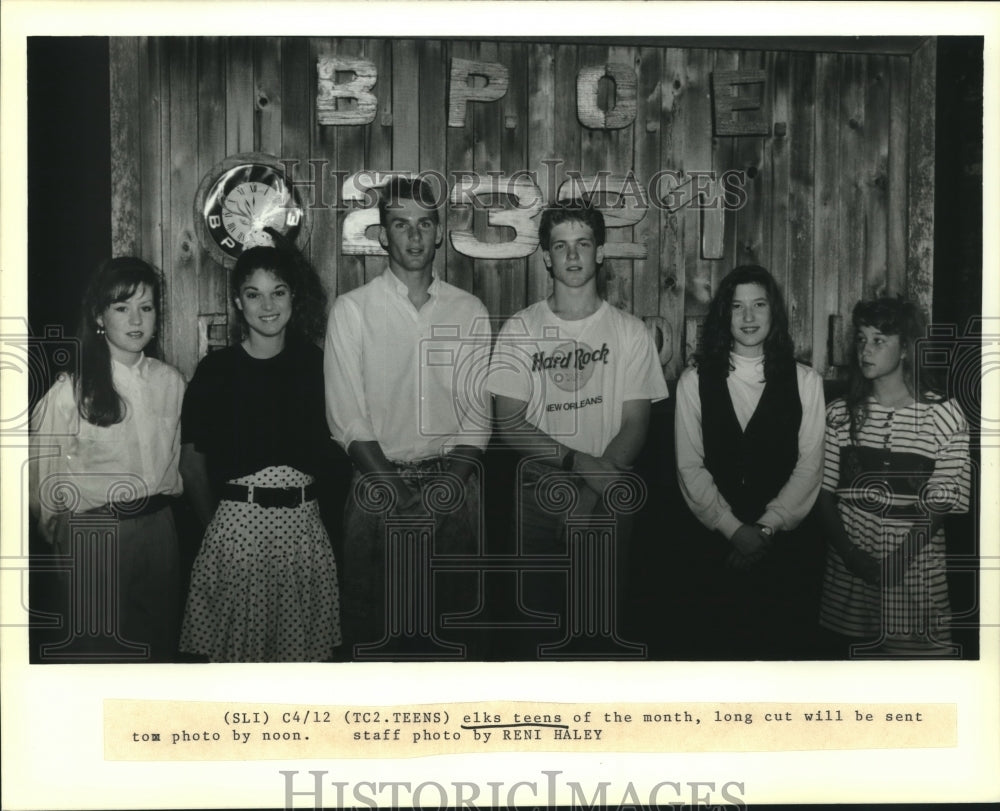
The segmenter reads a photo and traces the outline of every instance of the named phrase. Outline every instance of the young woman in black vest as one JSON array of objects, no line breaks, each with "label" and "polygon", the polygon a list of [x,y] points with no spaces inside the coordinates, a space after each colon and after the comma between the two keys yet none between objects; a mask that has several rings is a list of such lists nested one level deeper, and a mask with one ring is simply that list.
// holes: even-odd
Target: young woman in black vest
[{"label": "young woman in black vest", "polygon": [[815,630],[820,551],[809,533],[793,532],[809,513],[819,491],[823,465],[824,403],[822,380],[812,369],[796,362],[783,299],[774,278],[761,266],[739,266],[723,279],[710,305],[695,366],[685,371],[678,382],[675,433],[679,482],[684,499],[702,527],[682,542],[696,544],[704,602],[696,614],[704,623],[698,630],[703,657],[767,659],[808,657]]}]

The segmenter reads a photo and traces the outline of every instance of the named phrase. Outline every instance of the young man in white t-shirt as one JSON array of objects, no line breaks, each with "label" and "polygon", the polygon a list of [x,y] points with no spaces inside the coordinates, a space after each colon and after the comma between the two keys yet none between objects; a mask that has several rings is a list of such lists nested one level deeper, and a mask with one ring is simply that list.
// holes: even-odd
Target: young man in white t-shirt
[{"label": "young man in white t-shirt", "polygon": [[[543,257],[553,282],[551,295],[512,316],[502,329],[495,345],[487,387],[494,395],[496,422],[502,439],[523,457],[518,467],[516,521],[520,554],[565,554],[565,525],[586,516],[615,516],[619,584],[623,583],[628,535],[627,516],[636,510],[643,491],[631,469],[646,439],[651,403],[669,396],[652,337],[641,320],[608,304],[598,293],[598,274],[604,258],[605,228],[602,213],[580,200],[553,204],[543,212],[538,233]],[[558,587],[558,578],[544,580],[527,572],[523,576],[525,609],[550,610],[565,607],[565,592]],[[572,507],[566,503],[566,483],[573,487]]]}]

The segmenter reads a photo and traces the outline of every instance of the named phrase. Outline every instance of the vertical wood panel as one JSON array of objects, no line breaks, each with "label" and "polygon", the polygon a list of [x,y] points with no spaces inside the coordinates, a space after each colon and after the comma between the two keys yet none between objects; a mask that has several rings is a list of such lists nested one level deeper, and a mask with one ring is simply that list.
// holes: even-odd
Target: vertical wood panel
[{"label": "vertical wood panel", "polygon": [[332,179],[330,172],[335,169],[348,169],[336,165],[336,152],[339,127],[318,125],[316,121],[317,67],[320,56],[333,56],[338,52],[335,38],[309,38],[310,99],[309,110],[310,130],[313,136],[310,153],[315,169],[309,169],[322,174],[323,205],[312,211],[311,253],[313,265],[319,275],[331,304],[338,292],[338,275],[340,254],[340,233],[337,227],[338,211],[333,203],[340,193],[326,187]]},{"label": "vertical wood panel", "polygon": [[394,107],[393,144],[393,169],[415,172],[419,170],[419,124],[421,111],[419,103],[420,73],[420,65],[417,51],[418,43],[414,40],[398,40],[393,43],[393,74],[392,78]]},{"label": "vertical wood panel", "polygon": [[[611,130],[586,128],[577,122],[580,131],[580,166],[584,177],[596,177],[602,172],[615,172],[608,162],[613,135]],[[610,258],[604,260],[598,280],[600,293],[617,307],[620,296],[620,291],[623,260]],[[580,45],[578,53],[578,70],[603,66],[609,61],[610,53],[608,48],[597,45]],[[606,110],[612,103],[612,99],[606,87],[607,83],[602,81],[598,94],[598,106]],[[606,242],[621,241],[621,234],[608,230],[606,234]],[[597,202],[603,202],[608,199],[606,195],[598,195]],[[574,80],[573,95],[575,100],[576,93]]]},{"label": "vertical wood panel", "polygon": [[[605,131],[605,145],[604,168],[614,175],[624,176],[634,169],[634,142],[637,119],[626,127]],[[633,312],[633,291],[634,261],[629,259],[616,258],[607,261],[607,299],[611,304],[628,312]],[[613,46],[608,49],[607,62],[627,65],[631,68],[636,65],[636,52],[633,47]],[[633,242],[635,226],[612,228],[608,236],[608,242]]]},{"label": "vertical wood panel", "polygon": [[890,78],[887,57],[873,55],[867,57],[867,76],[865,106],[865,203],[866,225],[865,259],[862,295],[866,298],[885,294],[887,287],[888,174],[890,123]]},{"label": "vertical wood panel", "polygon": [[[514,43],[501,43],[499,47],[499,61],[508,67],[510,82],[507,94],[498,104],[500,108],[501,144],[501,166],[505,175],[511,176],[528,170],[527,157],[527,56],[525,45]],[[506,317],[527,305],[526,296],[527,258],[499,260],[496,264],[499,277],[499,309],[493,314]],[[507,239],[513,234],[505,234],[503,238]]]},{"label": "vertical wood panel", "polygon": [[[638,74],[637,113],[633,131],[635,177],[644,189],[648,190],[650,180],[660,167],[662,90],[661,78],[663,50],[654,48],[641,48],[635,54],[633,63]],[[659,315],[660,248],[661,208],[647,199],[646,216],[633,228],[633,240],[646,243],[647,256],[646,260],[635,260],[633,264],[632,298],[634,314],[641,316]]]},{"label": "vertical wood panel", "polygon": [[839,128],[840,110],[839,101],[840,87],[839,56],[832,54],[818,54],[815,79],[816,93],[816,125],[815,144],[816,156],[826,156],[816,164],[814,206],[815,221],[813,299],[813,367],[823,375],[828,370],[828,325],[830,316],[840,314],[838,291],[838,271],[842,265],[838,257],[838,233],[837,222],[838,204]]},{"label": "vertical wood panel", "polygon": [[226,97],[227,104],[226,117],[227,151],[228,155],[256,150],[255,135],[255,108],[253,61],[253,40],[245,37],[226,38],[227,56]]},{"label": "vertical wood panel", "polygon": [[[770,263],[768,242],[770,234],[764,225],[772,199],[770,192],[771,176],[765,161],[765,141],[771,138],[745,135],[734,138],[734,159],[736,167],[747,174],[747,204],[736,213],[736,249],[734,265],[755,264],[767,267]],[[741,52],[738,65],[743,71],[764,68],[764,54],[760,52]],[[761,114],[765,122],[771,122],[769,90],[766,82],[764,88],[754,88],[753,93],[763,93]],[[717,276],[713,276],[713,292],[717,287]],[[773,73],[769,73],[767,82],[774,83]],[[726,273],[731,268],[722,268],[722,274]]]},{"label": "vertical wood panel", "polygon": [[889,296],[904,293],[907,256],[907,189],[908,153],[909,59],[905,57],[891,57],[889,67],[891,79],[890,102],[890,114],[887,219],[888,238],[886,291]]},{"label": "vertical wood panel", "polygon": [[[791,162],[788,123],[791,113],[790,53],[785,52],[767,54],[766,64],[771,98],[770,104],[772,131],[770,137],[765,138],[764,148],[765,162],[764,170],[769,172],[771,193],[765,204],[767,209],[764,227],[770,231],[770,246],[767,266],[781,288],[791,317],[790,273],[789,260],[791,232],[789,218],[791,214],[790,206]],[[793,339],[799,337],[791,330]],[[783,127],[783,134],[775,129]]]},{"label": "vertical wood panel", "polygon": [[[553,45],[532,43],[526,46],[528,50],[528,110],[527,133],[528,170],[534,173],[544,201],[548,202],[556,197],[555,169],[545,161],[561,160],[560,150],[555,141],[555,54]],[[539,248],[527,260],[526,306],[548,296],[550,279]]]},{"label": "vertical wood panel", "polygon": [[[659,204],[662,208],[661,219],[662,227],[659,258],[659,314],[668,323],[674,352],[664,372],[667,376],[673,378],[680,374],[686,359],[683,349],[686,338],[694,342],[694,336],[685,336],[686,262],[686,228],[690,221],[688,212],[668,210],[662,198]],[[688,61],[689,54],[699,56],[702,67],[708,63],[705,51],[684,52],[678,49],[665,49],[661,74],[661,120],[660,145],[661,165],[662,169],[677,171],[683,168],[687,138],[694,135],[694,125],[691,121],[694,92],[699,92],[690,86],[690,74],[693,70]],[[670,183],[656,183],[651,192],[659,197],[668,193]]]},{"label": "vertical wood panel", "polygon": [[579,123],[577,115],[576,78],[578,67],[583,67],[582,62],[578,62],[578,46],[567,44],[557,44],[555,48],[555,98],[553,127],[555,151],[561,162],[555,173],[555,184],[548,202],[556,202],[559,187],[565,180],[569,171],[582,171],[581,152],[582,127]]},{"label": "vertical wood panel", "polygon": [[[473,172],[474,127],[473,116],[467,113],[464,127],[447,127],[447,162],[450,180],[454,181],[456,174],[462,172]],[[469,292],[474,291],[474,261],[454,249],[446,234],[447,251],[446,256],[449,282]],[[448,217],[449,232],[470,230],[473,226],[473,210],[471,205],[451,206]],[[477,53],[473,44],[466,41],[455,41],[450,43],[447,52],[450,58],[475,59]]]},{"label": "vertical wood panel", "polygon": [[[687,315],[704,315],[721,278],[738,264],[737,237],[737,224],[742,211],[726,211],[724,226],[724,256],[722,260],[710,261],[702,258],[700,234],[701,213],[694,215],[686,235],[688,258],[694,261],[688,263],[688,297],[685,309]],[[691,164],[690,169],[703,172],[710,169],[717,178],[730,169],[743,169],[736,151],[738,139],[730,136],[719,136],[711,135],[711,151],[703,157],[699,156],[698,165]],[[698,132],[695,140],[707,141],[705,133],[712,133],[712,101],[709,81],[707,76],[704,91],[705,103],[698,115]],[[739,53],[734,51],[721,50],[714,53],[714,64],[710,62],[712,72],[719,72],[739,69]],[[746,192],[749,197],[753,181],[748,178],[746,184]],[[691,153],[689,142],[689,158]]]},{"label": "vertical wood panel", "polygon": [[[226,141],[226,107],[224,50],[221,46],[221,41],[215,38],[198,38],[197,42],[198,74],[198,142],[196,167],[197,171],[196,184],[200,184],[202,177],[215,165],[225,157]],[[198,252],[198,314],[226,313],[228,309],[227,280],[225,269],[215,262],[201,244],[195,241],[195,247]],[[201,227],[199,222],[193,222],[195,228]],[[234,329],[232,333],[234,339],[238,332]]]},{"label": "vertical wood panel", "polygon": [[[578,49],[576,45],[560,43],[555,46],[554,78],[555,86],[553,131],[554,149],[559,163],[551,174],[553,181],[548,203],[554,203],[558,198],[558,191],[570,171],[582,172],[581,145],[582,129],[577,116],[576,77],[578,69],[584,64],[579,59]],[[550,295],[552,288],[551,277],[546,269],[546,295]]]},{"label": "vertical wood panel", "polygon": [[906,296],[921,306],[931,317],[934,247],[934,178],[936,63],[936,41],[930,38],[911,56],[908,156],[908,239]]},{"label": "vertical wood panel", "polygon": [[[474,170],[482,177],[501,171],[501,142],[503,121],[501,101],[468,104],[467,119],[472,119],[474,135]],[[499,314],[502,308],[500,275],[504,270],[497,260],[476,259],[473,292],[481,299],[489,312]],[[476,209],[473,215],[473,232],[478,240],[489,243],[499,242],[506,238],[506,228],[502,232],[487,225],[488,212]],[[493,42],[481,42],[478,46],[478,60],[484,62],[497,62],[499,55],[498,45]],[[486,198],[489,205],[499,204],[500,200]]]},{"label": "vertical wood panel", "polygon": [[[281,58],[281,151],[278,157],[293,162],[292,182],[301,184],[299,191],[311,222],[315,216],[315,208],[324,206],[317,187],[307,185],[316,179],[313,175],[314,169],[308,162],[311,151],[312,122],[311,111],[315,106],[315,92],[310,92],[315,83],[315,64],[310,62],[310,50],[304,39],[286,36],[280,40]],[[309,243],[304,247],[303,254],[313,262],[316,258],[312,251],[312,230]],[[334,199],[333,190],[329,189],[330,200]]]},{"label": "vertical wood panel", "polygon": [[[346,171],[354,171],[364,167],[365,149],[365,130],[368,125],[347,125],[336,127],[335,164],[327,169],[326,176],[331,179],[331,170]],[[338,240],[337,294],[341,295],[365,283],[365,266],[363,257],[354,255],[344,255],[339,248],[339,237],[343,232],[343,224],[347,213],[346,206],[338,205],[335,216]],[[363,56],[363,44],[361,40],[341,38],[337,40],[335,54],[345,58],[357,58]],[[338,102],[338,107],[347,104],[356,105],[356,101],[343,99]],[[339,192],[335,195],[331,193],[330,200],[339,199]]]},{"label": "vertical wood panel", "polygon": [[[447,240],[448,222],[447,195],[450,187],[447,182],[446,150],[447,106],[441,102],[446,98],[447,68],[442,42],[427,39],[418,44],[420,87],[419,150],[419,167],[420,172],[439,173],[445,176],[444,188],[439,188],[443,183],[429,175],[428,184],[434,194],[439,195],[442,202],[439,213],[444,236]],[[435,255],[434,273],[447,280],[447,253],[442,242]]]},{"label": "vertical wood panel", "polygon": [[254,39],[254,63],[255,91],[254,95],[255,115],[255,142],[259,150],[281,157],[282,148],[282,61],[281,40],[276,37],[263,37]]},{"label": "vertical wood panel", "polygon": [[[163,46],[160,38],[142,38],[140,42],[138,63],[139,91],[139,110],[141,126],[140,165],[141,206],[139,220],[141,256],[163,273],[165,269],[163,257],[163,183],[168,145],[163,142],[164,111],[169,103],[169,88],[165,81],[162,56]],[[160,327],[158,341],[166,342],[170,324],[168,320]],[[164,294],[163,303],[165,308],[168,298]],[[112,152],[112,164],[118,158]],[[172,279],[165,279],[168,286]]]},{"label": "vertical wood panel", "polygon": [[139,43],[134,37],[110,37],[109,44],[110,83],[110,112],[111,154],[115,156],[111,163],[111,248],[113,256],[136,255],[141,251],[139,213],[141,209],[140,157],[141,141],[139,90],[140,75],[139,66]]},{"label": "vertical wood panel", "polygon": [[193,317],[199,310],[199,275],[202,271],[199,245],[194,229],[192,204],[199,180],[191,168],[198,165],[198,87],[197,52],[194,38],[169,38],[166,46],[170,92],[168,123],[169,131],[169,149],[165,157],[169,165],[169,201],[167,231],[165,238],[165,271],[169,273],[168,313],[170,345],[165,347],[172,362],[189,378],[193,373],[198,359],[197,321]]},{"label": "vertical wood panel", "polygon": [[837,263],[831,270],[839,279],[839,312],[847,316],[862,295],[866,245],[868,241],[867,228],[865,187],[866,183],[865,146],[868,137],[866,124],[864,99],[867,73],[864,56],[847,54],[840,57],[840,109],[838,119],[839,146],[838,209],[838,248]]},{"label": "vertical wood panel", "polygon": [[790,107],[787,133],[785,137],[789,163],[788,200],[788,241],[787,246],[788,282],[785,290],[792,336],[795,343],[797,358],[810,364],[814,363],[815,338],[813,328],[814,239],[815,230],[814,143],[817,111],[815,93],[816,59],[812,53],[790,54]]},{"label": "vertical wood panel", "polygon": [[[378,76],[376,84],[372,90],[378,98],[378,109],[375,121],[365,129],[366,144],[365,149],[366,162],[364,168],[372,170],[383,170],[393,165],[392,152],[393,115],[392,92],[392,42],[382,39],[370,39],[365,42],[365,56],[376,65]],[[383,272],[386,266],[386,258],[378,256],[365,256],[364,261],[366,282],[370,281]],[[349,167],[345,167],[340,171],[348,171]]]}]

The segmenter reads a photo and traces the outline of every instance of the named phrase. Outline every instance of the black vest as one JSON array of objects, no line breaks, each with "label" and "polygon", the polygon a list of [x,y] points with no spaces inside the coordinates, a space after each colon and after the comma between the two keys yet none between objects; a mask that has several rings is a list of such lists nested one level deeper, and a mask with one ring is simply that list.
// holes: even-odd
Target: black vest
[{"label": "black vest", "polygon": [[744,431],[740,427],[730,396],[725,378],[699,375],[699,386],[705,466],[712,475],[716,485],[738,519],[744,523],[753,523],[764,513],[767,503],[775,497],[789,478],[798,460],[798,436],[802,415],[802,408],[798,390],[796,369],[793,365],[789,372],[767,382],[758,405]]}]

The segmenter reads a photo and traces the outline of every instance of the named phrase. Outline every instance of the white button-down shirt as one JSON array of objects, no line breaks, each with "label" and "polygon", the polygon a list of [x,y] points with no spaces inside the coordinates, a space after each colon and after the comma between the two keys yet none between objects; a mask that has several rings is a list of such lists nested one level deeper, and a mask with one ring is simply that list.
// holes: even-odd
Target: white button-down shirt
[{"label": "white button-down shirt", "polygon": [[407,288],[389,269],[368,284],[338,297],[331,311],[327,328],[324,357],[327,419],[333,438],[346,449],[355,441],[377,441],[389,461],[410,462],[443,454],[460,445],[484,448],[490,439],[490,398],[484,387],[490,356],[491,333],[487,310],[478,298],[435,277],[428,290],[429,298],[418,310],[409,299]]},{"label": "white button-down shirt", "polygon": [[180,442],[180,415],[185,385],[183,377],[176,369],[155,359],[143,357],[131,367],[112,359],[112,377],[115,388],[125,403],[125,417],[120,423],[105,427],[93,425],[79,415],[72,379],[62,376],[37,405],[32,414],[30,439],[33,474],[31,501],[40,514],[43,531],[60,507],[82,512],[114,502],[135,500],[158,494],[179,495],[184,488],[178,470]]}]

